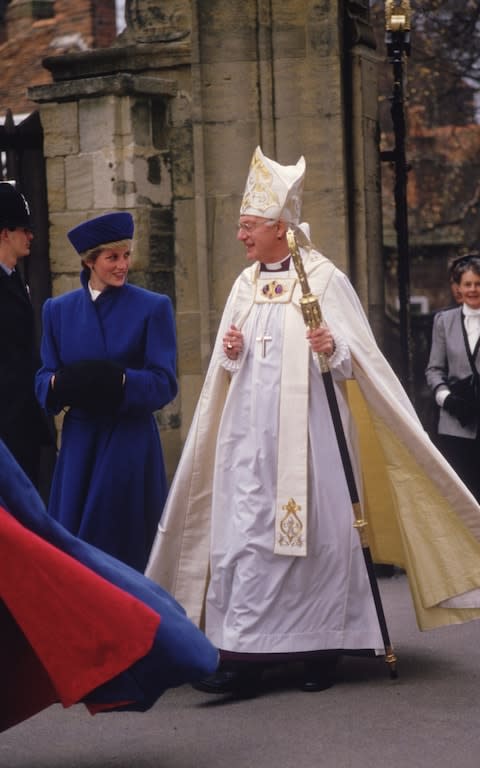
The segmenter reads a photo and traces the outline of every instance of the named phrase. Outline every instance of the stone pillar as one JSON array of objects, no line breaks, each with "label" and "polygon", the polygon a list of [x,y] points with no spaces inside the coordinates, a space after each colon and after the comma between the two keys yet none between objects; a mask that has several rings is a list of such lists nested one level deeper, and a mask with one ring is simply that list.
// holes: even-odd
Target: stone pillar
[{"label": "stone pillar", "polygon": [[219,315],[232,280],[245,264],[243,249],[235,241],[235,227],[250,159],[256,145],[260,144],[266,154],[283,163],[294,163],[303,153],[307,164],[303,215],[310,223],[315,244],[342,269],[350,271],[350,245],[348,172],[346,144],[351,138],[345,122],[345,102],[343,28],[343,2],[306,3],[302,0],[246,0],[240,4],[217,1],[196,3],[197,22],[191,47],[196,52],[192,74],[201,102],[193,106],[197,111],[203,158],[202,166],[210,273],[211,332],[217,327]]},{"label": "stone pillar", "polygon": [[352,277],[366,311],[382,317],[383,293],[381,247],[380,185],[377,108],[377,65],[373,32],[369,23],[368,0],[326,0],[320,3],[301,0],[246,0],[240,4],[215,1],[195,3],[197,20],[193,24],[192,56],[194,128],[201,136],[203,189],[207,224],[206,238],[210,263],[211,333],[215,330],[228,288],[244,264],[242,247],[235,242],[235,226],[250,158],[256,145],[260,144],[266,154],[283,163],[294,163],[303,153],[307,166],[302,217],[311,223],[312,238],[316,246]]},{"label": "stone pillar", "polygon": [[173,282],[173,238],[171,177],[168,160],[168,147],[163,144],[166,102],[176,91],[175,83],[119,74],[31,88],[28,95],[39,104],[44,136],[50,222],[51,262],[54,296],[78,284],[78,259],[68,243],[66,232],[80,221],[106,211],[124,209],[131,211],[136,223],[135,244],[132,273],[136,281],[154,289],[164,289],[174,297]]},{"label": "stone pillar", "polygon": [[382,347],[383,343],[385,321],[384,272],[382,246],[381,179],[379,144],[378,87],[378,68],[381,61],[375,50],[375,42],[373,30],[369,22],[369,0],[348,0],[346,8],[346,55],[349,63],[345,85],[346,98],[345,119],[347,137],[347,162],[348,172],[346,181],[350,199],[349,211],[350,249],[349,269],[352,280],[366,310],[377,340]]}]

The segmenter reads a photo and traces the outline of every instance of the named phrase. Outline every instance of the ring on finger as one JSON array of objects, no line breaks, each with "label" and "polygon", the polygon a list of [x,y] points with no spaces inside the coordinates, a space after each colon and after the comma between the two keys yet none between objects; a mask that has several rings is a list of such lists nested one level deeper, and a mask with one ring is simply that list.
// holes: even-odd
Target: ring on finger
[{"label": "ring on finger", "polygon": [[233,349],[233,345],[229,342],[228,341],[227,345],[226,345],[228,350],[232,350]]}]

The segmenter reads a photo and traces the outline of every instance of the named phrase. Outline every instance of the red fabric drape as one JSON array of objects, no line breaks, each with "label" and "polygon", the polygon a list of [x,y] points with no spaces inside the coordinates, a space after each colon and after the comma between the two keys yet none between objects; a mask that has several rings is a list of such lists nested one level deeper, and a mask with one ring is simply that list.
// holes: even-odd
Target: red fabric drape
[{"label": "red fabric drape", "polygon": [[24,527],[0,506],[0,600],[0,678],[2,682],[2,696],[0,700],[0,730],[26,718],[58,700],[66,707],[77,702],[92,690],[121,672],[149,652],[160,621],[159,615],[143,603],[114,585]]}]

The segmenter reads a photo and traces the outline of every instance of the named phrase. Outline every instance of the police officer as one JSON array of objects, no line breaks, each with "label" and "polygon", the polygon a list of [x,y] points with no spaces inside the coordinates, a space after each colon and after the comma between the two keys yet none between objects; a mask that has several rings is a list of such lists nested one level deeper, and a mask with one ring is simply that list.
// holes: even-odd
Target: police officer
[{"label": "police officer", "polygon": [[38,487],[41,449],[42,444],[51,444],[53,439],[44,416],[34,394],[34,375],[39,362],[35,351],[34,316],[28,290],[17,268],[18,261],[29,255],[33,236],[30,209],[24,196],[9,182],[0,182],[0,436],[15,458],[34,484]]}]

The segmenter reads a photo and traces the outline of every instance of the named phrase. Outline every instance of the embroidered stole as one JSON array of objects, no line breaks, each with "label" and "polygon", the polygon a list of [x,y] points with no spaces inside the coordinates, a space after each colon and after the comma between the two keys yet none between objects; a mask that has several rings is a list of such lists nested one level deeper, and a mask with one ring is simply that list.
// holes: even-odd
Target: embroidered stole
[{"label": "embroidered stole", "polygon": [[[288,318],[286,311],[283,332],[282,367],[279,424],[279,437],[277,467],[277,491],[275,505],[275,535],[274,550],[275,554],[292,556],[307,556],[307,503],[308,431],[308,371],[310,351],[309,345],[298,335],[305,327],[302,319],[302,326]],[[293,277],[263,277],[264,273],[256,281],[255,303],[291,303],[297,279]]]}]

